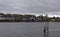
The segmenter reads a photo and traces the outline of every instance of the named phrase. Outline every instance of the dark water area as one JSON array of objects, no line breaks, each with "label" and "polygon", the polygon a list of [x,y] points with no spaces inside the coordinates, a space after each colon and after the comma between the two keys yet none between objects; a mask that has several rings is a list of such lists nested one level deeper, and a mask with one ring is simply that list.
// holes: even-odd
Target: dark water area
[{"label": "dark water area", "polygon": [[[16,22],[14,23],[0,23],[0,37],[44,37],[43,34],[43,28],[45,24],[44,22],[17,22],[19,23]],[[60,22],[49,22],[49,37],[60,37]]]}]

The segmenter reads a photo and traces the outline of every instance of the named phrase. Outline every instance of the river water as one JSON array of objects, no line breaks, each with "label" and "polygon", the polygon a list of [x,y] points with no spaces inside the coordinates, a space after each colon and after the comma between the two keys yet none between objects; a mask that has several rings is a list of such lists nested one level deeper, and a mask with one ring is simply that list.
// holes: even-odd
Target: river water
[{"label": "river water", "polygon": [[[44,37],[43,34],[43,28],[45,24],[44,22],[14,22],[10,23],[0,23],[0,37]],[[49,37],[60,37],[60,22],[49,22]]]}]

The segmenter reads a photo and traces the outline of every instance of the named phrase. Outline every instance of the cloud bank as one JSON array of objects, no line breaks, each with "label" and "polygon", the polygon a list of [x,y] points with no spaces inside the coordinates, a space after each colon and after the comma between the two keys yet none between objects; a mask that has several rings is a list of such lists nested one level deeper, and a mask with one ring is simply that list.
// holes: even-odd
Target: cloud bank
[{"label": "cloud bank", "polygon": [[14,13],[27,14],[34,14],[38,15],[43,14],[44,15],[47,11],[48,13],[48,15],[60,15],[60,0],[0,0],[0,12],[5,13]]}]

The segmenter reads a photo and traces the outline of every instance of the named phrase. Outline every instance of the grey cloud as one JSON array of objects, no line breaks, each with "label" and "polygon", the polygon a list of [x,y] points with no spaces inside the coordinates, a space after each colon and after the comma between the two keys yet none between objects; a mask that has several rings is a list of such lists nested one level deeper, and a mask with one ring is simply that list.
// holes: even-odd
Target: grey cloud
[{"label": "grey cloud", "polygon": [[[19,13],[29,13],[33,14],[33,13],[38,15],[39,14],[46,14],[43,12],[48,12],[48,14],[53,15],[60,15],[60,0],[0,0],[0,10],[1,12],[6,11],[8,11],[5,13],[11,13],[9,12],[16,13],[18,12]],[[15,12],[15,11],[16,11],[17,12]]]}]

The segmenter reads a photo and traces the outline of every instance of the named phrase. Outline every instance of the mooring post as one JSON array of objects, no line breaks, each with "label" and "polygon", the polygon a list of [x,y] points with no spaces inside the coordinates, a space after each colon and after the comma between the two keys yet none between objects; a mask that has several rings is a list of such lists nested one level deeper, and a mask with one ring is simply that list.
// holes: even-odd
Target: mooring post
[{"label": "mooring post", "polygon": [[46,22],[45,21],[44,32],[44,37],[49,37],[49,25],[48,24],[50,23]]}]

